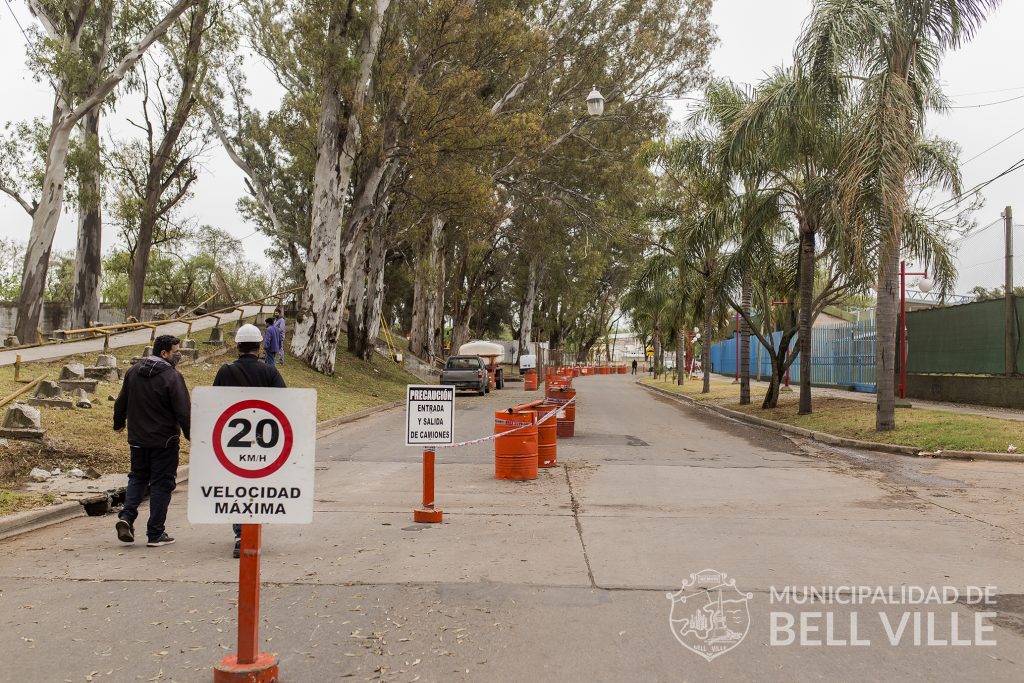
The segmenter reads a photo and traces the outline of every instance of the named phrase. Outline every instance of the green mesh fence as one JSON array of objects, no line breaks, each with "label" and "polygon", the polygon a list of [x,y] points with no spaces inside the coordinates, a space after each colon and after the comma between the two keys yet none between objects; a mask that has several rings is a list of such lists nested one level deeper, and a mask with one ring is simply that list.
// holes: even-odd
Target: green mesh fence
[{"label": "green mesh fence", "polygon": [[[941,308],[914,311],[907,313],[908,373],[1005,374],[1004,332],[1005,303],[1002,299]],[[1024,300],[1017,299],[1016,303],[1018,332],[1024,315]],[[1024,369],[1024,350],[1018,342],[1018,369]]]}]

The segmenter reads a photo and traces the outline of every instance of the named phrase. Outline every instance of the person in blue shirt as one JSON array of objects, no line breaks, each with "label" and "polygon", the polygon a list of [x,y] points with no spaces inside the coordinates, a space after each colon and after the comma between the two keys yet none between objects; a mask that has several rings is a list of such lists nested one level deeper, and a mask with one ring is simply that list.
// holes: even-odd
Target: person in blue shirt
[{"label": "person in blue shirt", "polygon": [[286,339],[285,330],[286,323],[281,309],[276,309],[274,315],[275,326],[279,329],[280,335],[280,351],[278,364],[283,365],[285,356],[284,349]]},{"label": "person in blue shirt", "polygon": [[264,351],[265,361],[268,365],[275,366],[277,354],[281,352],[282,348],[282,342],[280,329],[275,323],[273,317],[266,319],[266,329],[264,335]]}]

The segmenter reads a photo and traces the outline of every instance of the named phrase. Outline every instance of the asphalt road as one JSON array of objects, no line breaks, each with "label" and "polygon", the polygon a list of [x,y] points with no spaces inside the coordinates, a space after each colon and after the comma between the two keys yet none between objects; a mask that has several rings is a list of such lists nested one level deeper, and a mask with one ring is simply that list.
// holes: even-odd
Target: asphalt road
[{"label": "asphalt road", "polygon": [[[279,653],[283,681],[589,681],[1020,680],[1024,654],[1024,576],[1020,499],[1024,470],[1015,464],[921,460],[808,445],[703,413],[645,391],[625,376],[578,378],[577,437],[559,442],[559,466],[524,484],[494,480],[492,443],[438,452],[437,498],[446,522],[435,526],[413,524],[411,513],[420,496],[420,452],[402,446],[403,410],[394,410],[354,423],[318,443],[316,518],[311,526],[264,528],[263,649]],[[236,571],[229,528],[187,525],[184,490],[177,491],[169,518],[169,530],[179,541],[168,548],[122,547],[113,534],[114,517],[83,518],[0,543],[0,681],[209,681],[213,664],[234,648]],[[782,603],[784,587],[892,587],[897,602],[903,589],[994,587],[995,604]],[[680,637],[696,650],[718,652],[710,662],[675,639],[668,595],[705,568],[718,571],[736,584],[723,590],[725,624],[715,621],[717,592],[687,589],[674,617],[703,613],[712,622]],[[494,411],[536,396],[514,389],[457,399],[456,434],[462,440],[492,433]],[[851,619],[857,620],[857,639],[871,644],[851,645]]]}]

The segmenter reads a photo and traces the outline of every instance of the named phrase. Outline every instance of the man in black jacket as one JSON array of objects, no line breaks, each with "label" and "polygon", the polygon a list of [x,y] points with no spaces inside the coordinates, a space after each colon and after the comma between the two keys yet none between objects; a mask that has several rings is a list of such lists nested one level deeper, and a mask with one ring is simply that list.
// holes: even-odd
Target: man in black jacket
[{"label": "man in black jacket", "polygon": [[[213,387],[245,387],[286,388],[286,384],[277,368],[272,364],[259,362],[259,354],[264,336],[257,326],[252,324],[244,324],[237,330],[235,338],[239,355],[238,359],[230,364],[225,364],[220,367],[214,379]],[[241,525],[234,524],[235,543],[232,557],[240,558],[241,538]]]},{"label": "man in black jacket", "polygon": [[171,335],[161,335],[154,340],[153,354],[136,363],[125,375],[120,393],[114,405],[114,431],[121,432],[127,424],[131,458],[131,468],[124,505],[116,525],[117,538],[126,543],[134,543],[134,523],[147,486],[150,492],[150,514],[147,526],[148,547],[157,547],[173,543],[174,539],[165,532],[165,521],[172,492],[176,486],[176,475],[179,462],[180,430],[186,439],[190,439],[190,397],[183,378],[174,368],[180,358],[178,338]]}]

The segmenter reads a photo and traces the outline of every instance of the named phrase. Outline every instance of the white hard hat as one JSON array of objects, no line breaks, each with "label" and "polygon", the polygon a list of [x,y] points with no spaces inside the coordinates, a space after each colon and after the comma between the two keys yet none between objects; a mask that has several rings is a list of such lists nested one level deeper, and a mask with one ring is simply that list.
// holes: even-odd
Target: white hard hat
[{"label": "white hard hat", "polygon": [[258,343],[263,342],[263,335],[257,326],[252,324],[245,324],[238,329],[235,336],[235,343]]}]

